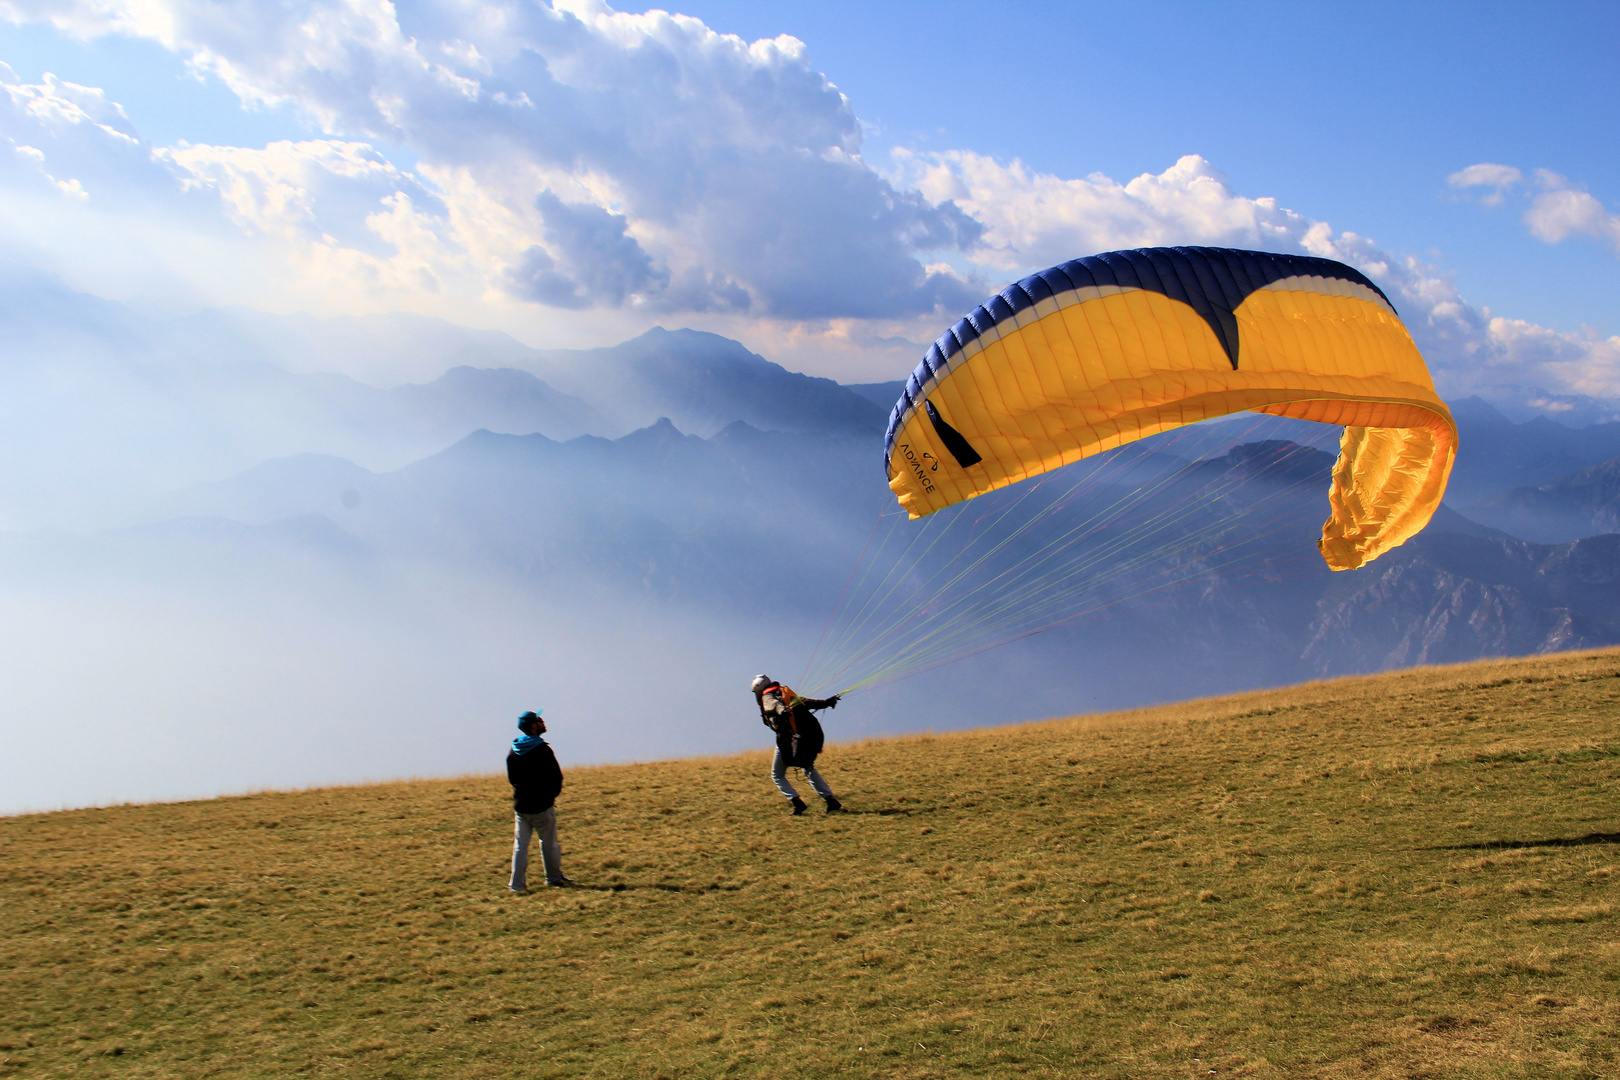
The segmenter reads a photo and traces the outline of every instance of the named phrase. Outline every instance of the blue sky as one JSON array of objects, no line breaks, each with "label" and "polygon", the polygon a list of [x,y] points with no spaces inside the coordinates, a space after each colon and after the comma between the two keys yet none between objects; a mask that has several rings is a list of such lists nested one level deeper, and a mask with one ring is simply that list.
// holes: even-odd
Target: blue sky
[{"label": "blue sky", "polygon": [[353,0],[266,4],[14,2],[0,9],[0,56],[10,67],[0,256],[57,271],[78,287],[159,311],[228,304],[321,314],[409,310],[504,329],[535,345],[609,344],[657,323],[715,329],[793,367],[852,381],[903,376],[927,341],[992,287],[1061,259],[1124,245],[1211,243],[1310,251],[1358,264],[1391,292],[1447,390],[1535,400],[1620,399],[1620,24],[1616,4],[1241,4],[689,3],[682,21],[620,12],[595,2],[385,5]]},{"label": "blue sky", "polygon": [[683,6],[715,28],[751,39],[787,31],[809,43],[811,58],[854,102],[876,145],[971,149],[1068,177],[1100,171],[1118,179],[1159,171],[1186,152],[1204,155],[1250,196],[1264,195],[1405,252],[1435,254],[1471,299],[1562,330],[1589,324],[1620,333],[1620,259],[1597,243],[1550,247],[1531,238],[1511,211],[1484,214],[1446,185],[1447,176],[1481,160],[1550,169],[1580,182],[1612,209],[1620,200],[1620,4],[1496,3],[1224,3],[1049,4],[780,2],[701,1]]}]

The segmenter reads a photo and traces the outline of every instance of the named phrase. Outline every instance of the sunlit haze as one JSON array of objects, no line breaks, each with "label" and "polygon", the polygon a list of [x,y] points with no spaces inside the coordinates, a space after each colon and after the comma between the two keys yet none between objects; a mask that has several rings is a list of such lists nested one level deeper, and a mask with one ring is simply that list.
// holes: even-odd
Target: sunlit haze
[{"label": "sunlit haze", "polygon": [[[407,776],[495,771],[519,711],[543,705],[563,762],[654,759],[768,745],[746,686],[762,668],[788,680],[806,671],[881,514],[894,511],[879,453],[892,390],[844,391],[904,379],[940,332],[998,288],[1057,262],[1113,249],[1197,244],[1320,256],[1351,264],[1389,295],[1448,401],[1469,400],[1448,536],[1501,528],[1531,548],[1614,532],[1599,514],[1540,532],[1502,492],[1550,482],[1620,455],[1604,425],[1620,420],[1620,13],[1615,4],[1240,4],[694,3],[677,11],[621,11],[595,0],[388,3],[383,0],[0,0],[0,606],[0,812]],[[1246,600],[1209,586],[1197,617],[1146,606],[1106,629],[1094,622],[855,697],[828,721],[831,738],[1027,719],[1405,664],[1601,643],[1611,631],[1576,600],[1493,600],[1506,628],[1462,641],[1457,619],[1424,637],[1373,629],[1374,596],[1301,561],[1289,608],[1234,662]],[[1312,440],[1307,432],[1230,427],[1171,461],[1225,454],[1243,438]],[[1535,453],[1468,458],[1470,431],[1534,441]],[[1298,503],[1299,549],[1313,560],[1317,503]],[[1475,572],[1431,553],[1436,591]]]}]

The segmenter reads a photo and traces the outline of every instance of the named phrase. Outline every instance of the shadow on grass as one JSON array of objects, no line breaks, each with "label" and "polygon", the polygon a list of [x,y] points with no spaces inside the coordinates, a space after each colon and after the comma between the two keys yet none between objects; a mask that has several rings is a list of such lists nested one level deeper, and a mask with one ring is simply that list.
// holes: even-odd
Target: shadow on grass
[{"label": "shadow on grass", "polygon": [[1544,847],[1573,847],[1606,844],[1620,844],[1620,833],[1591,833],[1580,837],[1566,837],[1531,840],[1505,840],[1431,847],[1422,850],[1488,850],[1521,849]]},{"label": "shadow on grass", "polygon": [[882,806],[876,810],[852,810],[847,807],[833,814],[834,818],[911,818],[917,814],[936,814],[943,810],[945,806]]},{"label": "shadow on grass", "polygon": [[611,893],[644,890],[691,894],[701,894],[713,892],[737,892],[746,886],[739,884],[680,884],[661,882],[638,883],[634,882],[615,882],[596,884],[575,882],[567,891],[574,892],[593,891]]},{"label": "shadow on grass", "polygon": [[846,807],[830,816],[913,816],[923,814],[936,813],[948,808],[941,806],[927,806],[925,807],[895,807],[864,809],[854,809]]}]

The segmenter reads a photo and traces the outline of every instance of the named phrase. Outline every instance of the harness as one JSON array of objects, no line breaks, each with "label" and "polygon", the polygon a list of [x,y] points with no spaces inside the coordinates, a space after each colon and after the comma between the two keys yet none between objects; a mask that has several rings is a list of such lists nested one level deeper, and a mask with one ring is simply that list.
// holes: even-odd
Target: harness
[{"label": "harness", "polygon": [[798,735],[796,719],[794,715],[794,703],[799,699],[799,695],[788,687],[780,684],[767,687],[761,691],[761,697],[776,690],[786,709],[791,730],[794,735]]}]

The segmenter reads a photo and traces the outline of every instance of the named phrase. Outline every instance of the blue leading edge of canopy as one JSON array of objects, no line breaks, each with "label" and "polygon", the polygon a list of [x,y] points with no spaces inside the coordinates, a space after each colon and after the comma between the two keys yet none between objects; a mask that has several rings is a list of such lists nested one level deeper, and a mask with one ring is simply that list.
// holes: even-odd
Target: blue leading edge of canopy
[{"label": "blue leading edge of canopy", "polygon": [[995,327],[1048,298],[1087,287],[1109,286],[1146,289],[1190,305],[1205,319],[1236,367],[1238,343],[1234,312],[1249,294],[1289,277],[1308,276],[1345,280],[1371,289],[1388,303],[1388,298],[1367,276],[1344,264],[1326,258],[1191,246],[1124,250],[1083,257],[1042,271],[1007,287],[955,323],[932,345],[908,380],[891,414],[885,441],[885,472],[897,433],[922,400],[926,389],[947,369],[951,358]]}]

